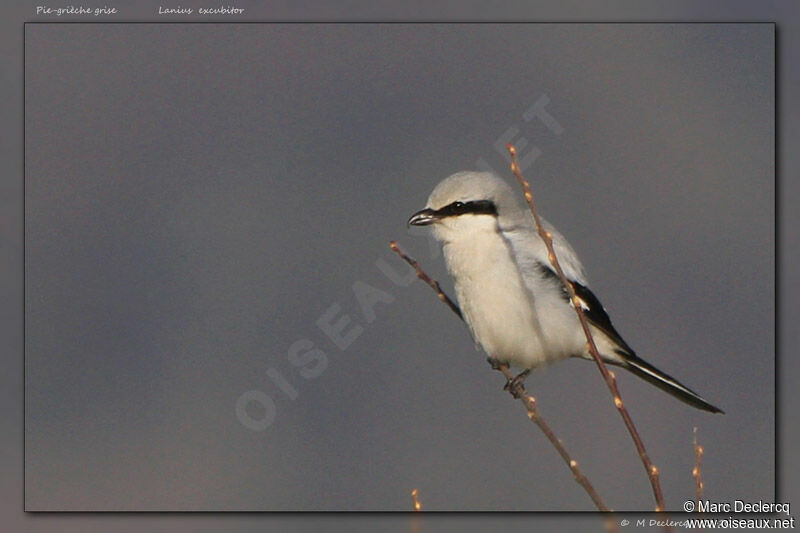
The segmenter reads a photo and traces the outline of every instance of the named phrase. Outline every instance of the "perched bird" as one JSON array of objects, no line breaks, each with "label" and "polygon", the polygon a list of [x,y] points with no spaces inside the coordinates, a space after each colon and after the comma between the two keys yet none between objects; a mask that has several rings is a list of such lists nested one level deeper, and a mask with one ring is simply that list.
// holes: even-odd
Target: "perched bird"
[{"label": "perched bird", "polygon": [[[451,175],[438,184],[430,195],[426,207],[410,217],[409,225],[432,227],[436,239],[442,243],[447,268],[454,281],[456,296],[464,318],[475,340],[494,362],[507,363],[523,369],[522,378],[533,368],[571,357],[592,358],[587,348],[587,340],[567,292],[551,265],[545,243],[538,234],[532,214],[507,183],[492,173],[464,171]],[[583,267],[571,246],[553,226],[543,220],[544,229],[552,234],[553,245],[564,274],[574,287],[601,357],[605,363],[622,367],[694,407],[716,413],[722,411],[673,378],[637,356],[616,330],[601,303],[588,287]]]}]

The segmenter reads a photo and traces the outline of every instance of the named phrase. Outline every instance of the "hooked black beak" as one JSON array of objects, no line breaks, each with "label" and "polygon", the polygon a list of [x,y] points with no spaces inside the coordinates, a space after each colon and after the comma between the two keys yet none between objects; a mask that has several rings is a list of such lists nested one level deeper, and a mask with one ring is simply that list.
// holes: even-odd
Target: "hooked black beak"
[{"label": "hooked black beak", "polygon": [[408,225],[423,226],[429,225],[435,222],[438,218],[435,211],[429,208],[426,208],[417,212],[410,217],[408,221]]}]

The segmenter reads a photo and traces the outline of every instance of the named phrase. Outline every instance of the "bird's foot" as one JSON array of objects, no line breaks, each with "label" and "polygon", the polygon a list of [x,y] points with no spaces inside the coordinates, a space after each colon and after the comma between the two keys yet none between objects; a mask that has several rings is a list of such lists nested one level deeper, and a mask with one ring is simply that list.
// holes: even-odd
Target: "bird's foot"
[{"label": "bird's foot", "polygon": [[512,396],[516,399],[521,398],[525,392],[524,381],[530,373],[532,369],[526,369],[507,381],[504,387],[504,390],[509,391]]},{"label": "bird's foot", "polygon": [[507,365],[507,364],[499,360],[492,357],[487,357],[487,361],[490,365],[493,370],[500,370],[502,367]]}]

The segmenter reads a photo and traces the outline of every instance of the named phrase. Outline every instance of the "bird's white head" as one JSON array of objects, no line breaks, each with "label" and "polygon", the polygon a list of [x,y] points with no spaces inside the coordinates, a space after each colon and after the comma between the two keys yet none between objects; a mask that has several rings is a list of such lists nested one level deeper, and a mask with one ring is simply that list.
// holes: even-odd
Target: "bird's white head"
[{"label": "bird's white head", "polygon": [[516,194],[506,182],[490,172],[462,171],[447,177],[437,185],[429,197],[426,207],[411,216],[407,224],[421,226],[432,225],[435,237],[445,243],[474,236],[476,232],[505,230],[510,229],[519,222],[526,212],[521,207]]}]

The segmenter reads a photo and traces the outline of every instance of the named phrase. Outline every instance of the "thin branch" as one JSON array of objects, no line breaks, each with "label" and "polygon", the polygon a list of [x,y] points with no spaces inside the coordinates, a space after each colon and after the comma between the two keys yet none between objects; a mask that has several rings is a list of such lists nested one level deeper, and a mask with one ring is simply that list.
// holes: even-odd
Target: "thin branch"
[{"label": "thin branch", "polygon": [[599,354],[587,320],[582,310],[581,302],[575,292],[573,285],[566,277],[557,258],[553,245],[551,233],[545,230],[535,207],[533,195],[529,184],[522,175],[519,166],[515,147],[510,144],[506,144],[511,156],[511,170],[523,189],[524,195],[534,219],[539,234],[547,248],[550,261],[568,293],[587,340],[587,347],[606,383],[612,395],[615,406],[622,417],[635,445],[641,460],[648,474],[656,503],[656,511],[666,510],[659,480],[659,473],[657,468],[650,460],[643,443],[623,402],[616,383],[615,375],[607,369]]},{"label": "thin branch", "polygon": [[422,280],[432,288],[437,294],[440,300],[446,304],[457,316],[463,320],[463,317],[460,309],[442,290],[438,282],[430,277],[422,270],[417,261],[410,257],[399,249],[398,244],[394,241],[390,241],[390,248],[411,266],[415,269],[417,277]]},{"label": "thin branch", "polygon": [[[592,500],[599,511],[610,511],[585,475],[580,469],[577,462],[569,454],[560,439],[556,437],[553,431],[538,412],[535,398],[527,393],[522,380],[515,380],[507,364],[498,363],[492,367],[502,372],[507,379],[509,384],[508,390],[514,398],[518,398],[526,408],[529,419],[537,425],[556,449],[562,459],[570,469],[576,482],[582,486]],[[463,319],[460,309],[442,290],[437,281],[429,277],[422,269],[417,261],[410,257],[401,250],[395,241],[390,241],[390,248],[405,261],[414,268],[418,277],[424,281],[436,292],[439,299],[443,302],[456,314]]]},{"label": "thin branch", "polygon": [[422,509],[421,503],[418,498],[418,489],[414,488],[411,493],[413,508],[414,511],[417,512],[421,511],[421,507]]},{"label": "thin branch", "polygon": [[601,511],[611,511],[606,506],[588,479],[579,468],[577,461],[571,458],[565,448],[561,439],[557,438],[552,430],[538,412],[535,398],[527,393],[522,380],[514,381],[514,376],[507,364],[501,363],[497,367],[512,384],[509,388],[510,393],[521,401],[526,408],[529,419],[537,425],[558,452],[562,459],[569,467],[576,482],[583,487],[597,508]]},{"label": "thin branch", "polygon": [[698,506],[703,497],[703,493],[704,485],[702,479],[702,474],[701,470],[704,451],[703,447],[697,442],[697,427],[694,427],[694,437],[693,441],[695,453],[695,465],[692,471],[696,487],[696,501],[698,502]]}]

